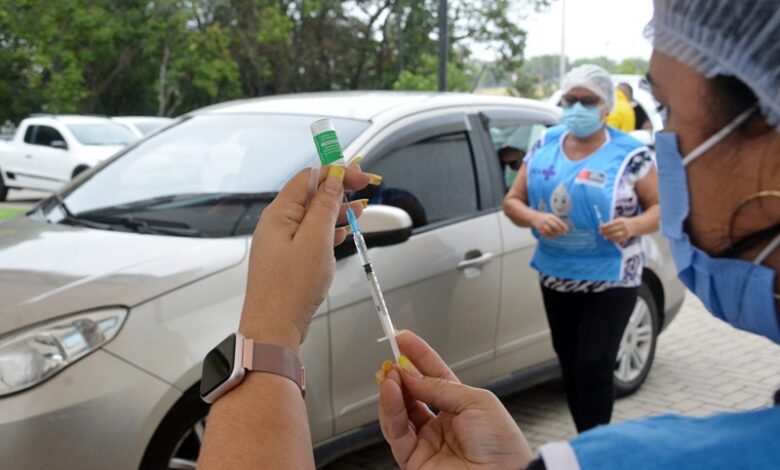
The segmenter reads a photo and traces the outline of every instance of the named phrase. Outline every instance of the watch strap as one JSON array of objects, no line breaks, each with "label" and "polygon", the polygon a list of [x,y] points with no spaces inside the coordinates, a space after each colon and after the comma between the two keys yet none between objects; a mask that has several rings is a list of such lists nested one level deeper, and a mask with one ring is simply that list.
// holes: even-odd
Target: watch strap
[{"label": "watch strap", "polygon": [[297,384],[300,389],[303,397],[305,395],[305,370],[303,364],[295,353],[287,348],[267,343],[256,342],[249,338],[245,338],[243,348],[243,367],[249,371],[268,372],[288,378]]}]

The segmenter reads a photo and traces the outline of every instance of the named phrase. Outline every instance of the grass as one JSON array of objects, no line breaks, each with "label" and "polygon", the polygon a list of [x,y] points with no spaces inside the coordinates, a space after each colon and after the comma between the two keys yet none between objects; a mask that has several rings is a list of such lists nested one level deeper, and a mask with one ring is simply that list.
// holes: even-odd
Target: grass
[{"label": "grass", "polygon": [[18,208],[0,208],[0,220],[7,219],[15,216],[24,212],[25,210],[26,209]]}]

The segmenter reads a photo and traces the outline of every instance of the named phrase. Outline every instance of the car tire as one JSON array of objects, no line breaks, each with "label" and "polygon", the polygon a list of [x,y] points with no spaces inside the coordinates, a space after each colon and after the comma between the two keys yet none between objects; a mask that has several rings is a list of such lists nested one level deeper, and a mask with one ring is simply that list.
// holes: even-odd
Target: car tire
[{"label": "car tire", "polygon": [[634,309],[621,339],[614,372],[615,393],[617,398],[627,397],[637,391],[647,378],[653,363],[660,326],[660,320],[655,299],[648,285],[642,284],[639,288],[637,300]]},{"label": "car tire", "polygon": [[5,185],[2,173],[2,170],[0,170],[0,201],[4,201],[8,198],[7,197],[9,191],[9,188]]},{"label": "car tire", "polygon": [[161,422],[150,441],[139,468],[143,470],[195,469],[202,439],[209,407],[200,397],[197,388],[192,388],[182,396]]}]

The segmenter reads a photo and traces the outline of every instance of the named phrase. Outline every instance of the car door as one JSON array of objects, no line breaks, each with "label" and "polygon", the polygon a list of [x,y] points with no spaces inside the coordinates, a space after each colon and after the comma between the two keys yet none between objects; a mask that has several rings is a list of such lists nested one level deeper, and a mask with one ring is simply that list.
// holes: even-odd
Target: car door
[{"label": "car door", "polygon": [[[495,375],[498,376],[544,363],[555,358],[549,338],[549,329],[544,310],[538,279],[538,273],[529,266],[536,244],[530,229],[515,225],[502,211],[498,214],[503,246],[502,253],[501,293],[496,343]],[[507,168],[501,162],[499,153],[510,150],[524,158],[549,124],[556,124],[553,116],[525,112],[521,110],[494,110],[481,113],[487,152],[492,152],[493,173],[497,186],[503,186],[506,192],[505,180]]]},{"label": "car door", "polygon": [[[482,156],[463,112],[449,112],[433,117],[418,116],[388,130],[373,148],[364,153],[364,170],[383,175],[383,184],[372,194],[372,202],[399,207],[407,211],[414,222],[413,236],[401,244],[370,249],[370,254],[396,328],[413,330],[427,340],[467,383],[484,382],[491,374],[499,296],[500,264],[497,255],[501,247],[498,214],[482,210],[481,199],[484,188],[480,184],[477,161]],[[376,340],[383,336],[358,257],[350,256],[337,262],[336,277],[329,294],[330,309],[331,361],[335,429],[338,433],[375,420],[378,391],[373,377],[383,360],[392,359],[390,347]]]},{"label": "car door", "polygon": [[65,142],[63,135],[54,127],[42,124],[35,125],[29,143],[25,135],[23,167],[18,173],[30,178],[35,187],[48,190],[57,190],[70,179],[69,171],[71,167],[70,155],[67,149],[52,146],[53,142]]}]

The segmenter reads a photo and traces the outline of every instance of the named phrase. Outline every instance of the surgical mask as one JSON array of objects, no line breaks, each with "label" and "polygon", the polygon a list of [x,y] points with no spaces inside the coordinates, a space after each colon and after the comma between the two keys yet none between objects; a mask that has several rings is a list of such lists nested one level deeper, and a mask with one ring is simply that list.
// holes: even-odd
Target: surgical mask
[{"label": "surgical mask", "polygon": [[582,138],[588,137],[598,131],[603,125],[600,115],[601,106],[594,106],[586,107],[578,102],[571,106],[563,108],[562,123],[576,136]]},{"label": "surgical mask", "polygon": [[667,132],[656,133],[656,143],[661,213],[661,232],[669,241],[679,278],[687,288],[697,296],[712,314],[737,328],[759,334],[780,344],[780,329],[776,312],[774,287],[775,271],[761,264],[780,244],[780,236],[776,237],[752,262],[738,259],[714,258],[693,245],[683,229],[684,220],[689,216],[690,204],[685,167],[719,143],[744,122],[756,111],[752,108],[739,116],[722,130],[703,143],[683,159],[680,154],[676,134]]}]

